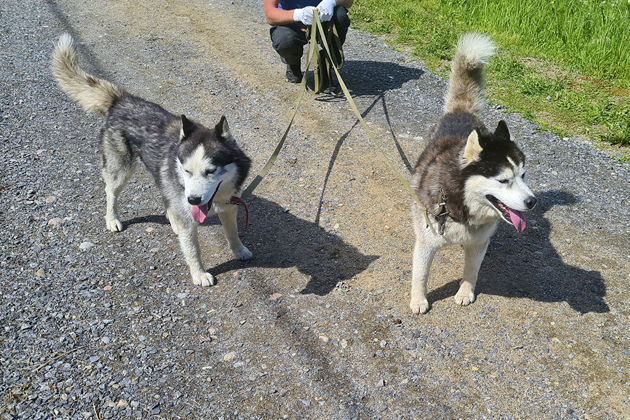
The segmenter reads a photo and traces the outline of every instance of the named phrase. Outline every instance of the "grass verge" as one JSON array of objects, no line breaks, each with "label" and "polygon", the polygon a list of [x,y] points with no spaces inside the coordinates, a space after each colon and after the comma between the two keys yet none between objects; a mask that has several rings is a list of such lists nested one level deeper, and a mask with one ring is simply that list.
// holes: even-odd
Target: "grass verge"
[{"label": "grass verge", "polygon": [[532,0],[525,2],[505,0],[362,0],[354,3],[352,14],[354,26],[372,33],[383,35],[394,45],[409,50],[437,74],[447,76],[456,41],[464,32],[477,31],[489,34],[499,46],[499,54],[489,64],[487,95],[490,101],[505,106],[508,111],[517,113],[562,136],[573,136],[602,141],[620,150],[623,160],[630,160],[630,0]]}]

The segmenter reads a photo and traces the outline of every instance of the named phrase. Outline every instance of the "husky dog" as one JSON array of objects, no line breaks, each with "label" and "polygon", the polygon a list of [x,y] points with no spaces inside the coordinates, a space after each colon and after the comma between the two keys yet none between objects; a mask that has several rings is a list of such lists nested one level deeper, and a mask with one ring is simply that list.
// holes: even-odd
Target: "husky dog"
[{"label": "husky dog", "polygon": [[114,232],[122,231],[123,226],[117,213],[117,201],[138,160],[142,161],[160,189],[166,208],[166,215],[179,241],[195,285],[209,286],[215,283],[214,277],[205,271],[201,263],[196,224],[203,223],[211,210],[218,214],[231,250],[238,259],[245,260],[252,258],[252,254],[240,241],[237,228],[237,207],[232,203],[249,171],[250,160],[237,145],[223,116],[212,130],[186,118],[173,115],[158,105],[132,95],[113,83],[88,74],[77,65],[77,53],[72,38],[64,33],[56,44],[52,59],[52,70],[59,85],[71,98],[88,111],[100,112],[107,117],[100,135],[102,158],[102,175],[104,179],[107,205],[105,219],[107,228]]},{"label": "husky dog", "polygon": [[519,233],[525,229],[526,223],[522,212],[533,208],[537,200],[525,183],[525,156],[511,139],[506,123],[501,120],[494,132],[489,131],[480,120],[479,115],[482,106],[483,68],[494,54],[495,46],[489,38],[481,34],[469,33],[462,37],[457,46],[444,107],[444,113],[432,133],[429,144],[420,156],[414,170],[411,185],[422,205],[412,203],[412,215],[416,238],[413,255],[412,285],[410,307],[413,313],[425,313],[430,308],[426,296],[429,271],[435,252],[443,246],[458,244],[463,246],[465,255],[464,274],[454,301],[460,305],[467,305],[475,301],[474,291],[479,269],[491,237],[501,219],[513,226]]}]

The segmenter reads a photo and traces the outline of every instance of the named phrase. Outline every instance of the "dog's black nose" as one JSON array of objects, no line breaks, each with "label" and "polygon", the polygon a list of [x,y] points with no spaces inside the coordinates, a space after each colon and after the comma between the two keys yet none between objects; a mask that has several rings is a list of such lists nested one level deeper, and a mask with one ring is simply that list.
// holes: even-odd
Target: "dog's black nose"
[{"label": "dog's black nose", "polygon": [[192,205],[199,205],[201,202],[201,197],[199,196],[189,196],[188,198],[188,202]]},{"label": "dog's black nose", "polygon": [[528,198],[525,201],[525,203],[528,209],[532,209],[536,204],[537,203],[537,199],[533,196]]}]

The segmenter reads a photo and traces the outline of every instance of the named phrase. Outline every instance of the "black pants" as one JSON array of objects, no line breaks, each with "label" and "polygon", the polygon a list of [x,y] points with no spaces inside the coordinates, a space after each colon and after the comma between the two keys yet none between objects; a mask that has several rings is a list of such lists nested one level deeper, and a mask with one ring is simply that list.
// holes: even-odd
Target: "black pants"
[{"label": "black pants", "polygon": [[[299,22],[293,24],[284,26],[273,26],[270,31],[273,49],[281,56],[283,62],[290,65],[300,64],[301,58],[303,54],[303,47],[309,42],[306,38],[306,26]],[[341,43],[344,43],[350,23],[347,11],[344,7],[338,6],[334,9],[332,20],[336,25]],[[325,25],[329,22],[322,22]]]}]

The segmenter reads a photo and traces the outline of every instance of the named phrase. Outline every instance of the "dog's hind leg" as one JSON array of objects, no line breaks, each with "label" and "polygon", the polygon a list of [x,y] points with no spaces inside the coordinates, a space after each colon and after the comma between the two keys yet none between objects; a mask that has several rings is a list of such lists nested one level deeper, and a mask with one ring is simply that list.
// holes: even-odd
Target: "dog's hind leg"
[{"label": "dog's hind leg", "polygon": [[425,313],[429,310],[429,304],[426,297],[427,289],[427,283],[430,269],[435,253],[437,249],[424,243],[421,237],[417,237],[415,243],[413,255],[412,285],[410,307],[414,314]]},{"label": "dog's hind leg", "polygon": [[474,293],[480,267],[486,252],[490,240],[486,241],[478,244],[468,245],[464,246],[465,261],[464,266],[464,272],[460,287],[454,298],[456,304],[464,306],[474,302],[475,300],[475,293]]},{"label": "dog's hind leg", "polygon": [[112,232],[122,231],[123,226],[118,217],[118,197],[131,176],[135,165],[135,159],[126,141],[119,132],[104,131],[101,138],[102,152],[102,164],[103,162],[102,174],[105,184],[105,188],[107,204],[105,220],[107,228]]},{"label": "dog's hind leg", "polygon": [[225,236],[235,257],[240,260],[248,260],[252,258],[253,254],[248,248],[243,245],[238,235],[237,217],[238,211],[238,206],[229,204],[217,208],[217,213],[221,222]]}]

